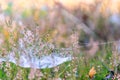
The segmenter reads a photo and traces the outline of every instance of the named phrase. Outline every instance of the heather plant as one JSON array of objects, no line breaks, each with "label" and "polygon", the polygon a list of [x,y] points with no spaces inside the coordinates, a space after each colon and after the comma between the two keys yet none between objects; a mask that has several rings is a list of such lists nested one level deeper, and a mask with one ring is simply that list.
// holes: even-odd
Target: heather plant
[{"label": "heather plant", "polygon": [[[17,1],[12,1],[5,4],[4,1],[0,1],[2,5],[0,9],[0,79],[3,80],[89,80],[87,79],[94,80],[115,80],[115,79],[119,80],[120,72],[120,53],[119,49],[120,45],[119,40],[119,23],[114,23],[111,18],[116,20],[115,13],[112,15],[114,11],[112,12],[114,9],[112,4],[110,8],[105,7],[113,3],[107,0],[103,1],[96,0],[95,3],[90,5],[86,3],[80,3],[81,5],[71,9],[65,7],[65,5],[53,0],[53,4],[47,3],[44,6],[38,5],[42,2],[25,2],[23,1],[21,2]],[[36,62],[41,62],[41,66],[46,65],[49,61],[53,61],[52,67],[38,67]],[[58,63],[67,57],[71,58],[60,65],[53,65],[56,63]],[[115,7],[115,12],[117,12],[117,17],[119,17],[119,9]],[[47,55],[47,57],[51,56],[53,58],[47,58],[47,60],[43,60]],[[20,2],[21,6],[15,4]]]}]

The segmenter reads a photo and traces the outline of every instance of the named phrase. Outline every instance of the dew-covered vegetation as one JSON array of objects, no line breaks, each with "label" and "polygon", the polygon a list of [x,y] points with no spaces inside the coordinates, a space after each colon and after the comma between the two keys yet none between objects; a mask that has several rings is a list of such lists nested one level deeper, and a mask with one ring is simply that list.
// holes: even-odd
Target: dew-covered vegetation
[{"label": "dew-covered vegetation", "polygon": [[76,2],[73,0],[33,0],[29,1],[19,0],[0,0],[0,79],[3,80],[120,80],[120,22],[120,0],[84,0],[86,1],[80,0],[76,0]]}]

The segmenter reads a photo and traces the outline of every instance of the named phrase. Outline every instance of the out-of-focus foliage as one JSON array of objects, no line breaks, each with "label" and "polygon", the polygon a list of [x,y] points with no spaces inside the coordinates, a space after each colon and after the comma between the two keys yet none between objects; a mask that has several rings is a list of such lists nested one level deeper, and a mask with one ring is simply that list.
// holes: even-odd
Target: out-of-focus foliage
[{"label": "out-of-focus foliage", "polygon": [[[120,34],[120,0],[75,0],[77,1],[71,0],[27,0],[29,1],[21,0],[0,0],[0,46],[0,58],[3,58],[9,55],[10,52],[13,52],[15,59],[18,58],[18,60],[20,55],[34,56],[38,57],[49,54],[62,48],[65,48],[66,51],[64,52],[69,54],[70,52],[66,50],[66,48],[72,49],[73,56],[73,60],[71,62],[67,62],[59,66],[49,69],[44,69],[40,70],[34,69],[28,69],[22,68],[12,63],[6,62],[0,62],[0,79],[5,80],[9,79],[12,80],[16,79],[17,80],[21,79],[22,80],[29,80],[33,79],[38,80],[53,80],[64,79],[81,80],[85,80],[90,79],[88,73],[92,66],[95,66],[96,71],[93,70],[94,80],[100,80],[106,77],[108,70],[106,67],[113,70],[117,75],[118,73],[116,67],[120,61],[120,56],[119,52],[120,42],[114,42],[110,44],[105,45],[108,41],[119,40]],[[90,29],[95,34],[93,35],[87,33]],[[66,16],[64,12],[69,12]],[[86,31],[85,25],[89,29]],[[98,45],[101,44],[103,45]]]}]

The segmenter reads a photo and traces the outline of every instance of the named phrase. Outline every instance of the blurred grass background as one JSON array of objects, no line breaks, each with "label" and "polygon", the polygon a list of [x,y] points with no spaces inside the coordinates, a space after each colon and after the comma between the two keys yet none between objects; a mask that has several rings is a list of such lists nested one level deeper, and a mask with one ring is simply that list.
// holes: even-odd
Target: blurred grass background
[{"label": "blurred grass background", "polygon": [[[38,49],[41,48],[42,52],[35,53],[39,56],[46,55],[44,54],[50,53],[57,47],[59,51],[62,48],[72,48],[72,51],[69,53],[72,53],[74,58],[73,60],[65,63],[53,68],[47,69],[43,69],[23,68],[18,66],[12,63],[8,62],[0,62],[0,78],[3,80],[86,80],[90,79],[88,74],[90,69],[94,66],[96,70],[96,73],[94,77],[94,80],[101,80],[105,78],[109,71],[105,68],[105,66],[112,70],[116,73],[118,72],[116,68],[119,63],[120,59],[119,49],[118,49],[120,45],[119,40],[118,42],[120,35],[120,26],[119,22],[120,18],[120,4],[119,6],[120,1],[118,0],[82,0],[75,0],[77,1],[71,0],[32,0],[28,1],[22,0],[0,0],[0,52],[0,56],[1,58],[6,57],[9,53],[11,51],[15,52],[15,57],[19,57],[17,54],[19,50],[19,40],[24,37],[29,36],[24,39],[25,45],[28,48],[35,44],[35,46],[39,42],[41,42],[39,48],[39,46],[35,47]],[[107,44],[102,44],[101,46],[101,43],[111,42],[112,41],[114,42]],[[41,47],[45,46],[45,48]]]}]

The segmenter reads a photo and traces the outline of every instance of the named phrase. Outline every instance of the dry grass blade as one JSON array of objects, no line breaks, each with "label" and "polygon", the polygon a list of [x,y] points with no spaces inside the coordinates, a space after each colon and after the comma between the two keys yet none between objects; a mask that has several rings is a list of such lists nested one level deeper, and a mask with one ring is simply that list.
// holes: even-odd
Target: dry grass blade
[{"label": "dry grass blade", "polygon": [[92,36],[96,36],[96,34],[89,28],[77,18],[66,10],[64,9],[62,9],[62,14],[67,18],[76,24],[80,26],[81,29],[83,29],[83,31],[91,35]]}]

